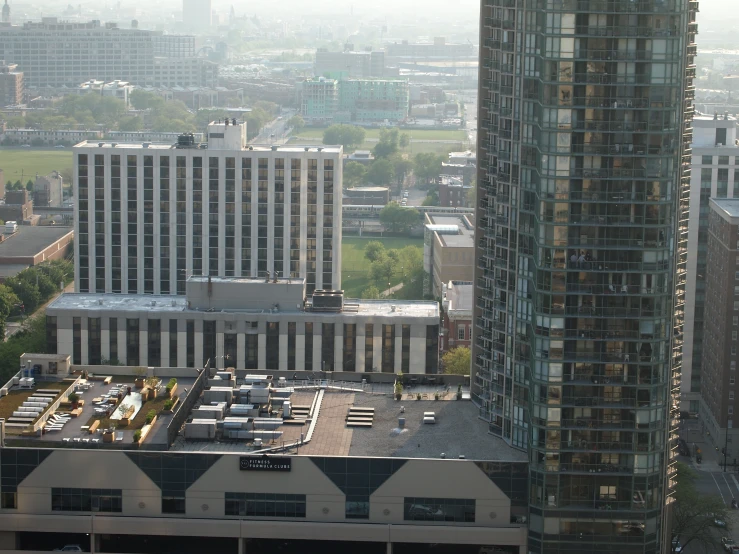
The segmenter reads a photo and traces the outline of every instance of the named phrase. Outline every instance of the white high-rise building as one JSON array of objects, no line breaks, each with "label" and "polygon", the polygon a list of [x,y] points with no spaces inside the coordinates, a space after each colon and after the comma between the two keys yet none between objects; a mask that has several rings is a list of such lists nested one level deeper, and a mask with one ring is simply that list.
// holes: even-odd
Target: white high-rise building
[{"label": "white high-rise building", "polygon": [[75,284],[77,292],[159,294],[184,294],[186,277],[193,275],[265,277],[269,275],[304,277],[308,294],[315,289],[340,289],[341,233],[342,147],[246,146],[246,124],[233,121],[209,124],[207,144],[197,144],[191,135],[182,135],[176,144],[83,141],[74,148],[74,196],[78,199],[75,216]]}]

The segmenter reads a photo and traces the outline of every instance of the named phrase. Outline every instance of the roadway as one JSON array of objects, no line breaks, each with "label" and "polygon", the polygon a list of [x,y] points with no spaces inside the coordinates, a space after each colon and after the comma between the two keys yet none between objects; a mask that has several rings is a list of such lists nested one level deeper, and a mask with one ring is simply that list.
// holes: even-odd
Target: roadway
[{"label": "roadway", "polygon": [[[733,458],[728,460],[727,472],[723,471],[723,457],[720,451],[723,445],[717,450],[710,437],[702,432],[702,423],[698,420],[681,420],[680,437],[686,440],[690,449],[693,454],[700,448],[702,457],[702,463],[696,463],[694,455],[690,458],[679,455],[678,459],[692,468],[696,473],[697,478],[695,484],[696,490],[702,495],[711,495],[718,496],[729,509],[727,522],[734,532],[716,528],[717,536],[731,536],[739,541],[739,510],[731,510],[731,501],[735,498],[739,501],[739,474],[733,466]],[[703,549],[697,546],[689,545],[683,550],[684,554],[693,554],[704,553]],[[714,552],[723,552],[719,548]]]},{"label": "roadway", "polygon": [[287,125],[287,121],[296,113],[295,110],[283,110],[279,117],[265,124],[259,134],[249,141],[250,144],[257,145],[268,144],[281,145],[286,143],[289,139],[289,133],[292,129]]}]

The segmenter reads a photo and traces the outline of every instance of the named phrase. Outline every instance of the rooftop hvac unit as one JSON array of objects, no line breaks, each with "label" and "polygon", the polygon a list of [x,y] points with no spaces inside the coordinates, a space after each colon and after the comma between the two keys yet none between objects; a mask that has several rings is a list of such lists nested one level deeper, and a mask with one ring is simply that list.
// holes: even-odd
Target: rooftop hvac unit
[{"label": "rooftop hvac unit", "polygon": [[319,289],[314,291],[312,297],[312,311],[329,312],[340,312],[343,310],[344,290],[323,290]]}]

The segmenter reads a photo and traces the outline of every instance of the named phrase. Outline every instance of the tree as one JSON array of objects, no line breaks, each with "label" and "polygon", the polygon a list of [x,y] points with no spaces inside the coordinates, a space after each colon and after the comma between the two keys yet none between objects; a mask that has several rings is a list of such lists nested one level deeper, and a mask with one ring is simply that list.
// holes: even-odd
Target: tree
[{"label": "tree", "polygon": [[33,191],[34,185],[34,181],[31,179],[29,179],[25,187],[28,192]]},{"label": "tree", "polygon": [[410,138],[408,134],[406,133],[401,133],[399,137],[399,145],[401,149],[404,149],[408,147],[410,143]]},{"label": "tree", "polygon": [[414,159],[414,170],[416,177],[423,180],[427,183],[429,183],[437,180],[442,170],[442,164],[444,160],[443,156],[431,153],[418,153]]},{"label": "tree", "polygon": [[5,326],[7,318],[13,310],[15,306],[19,304],[19,300],[15,293],[8,287],[4,285],[0,285],[0,338],[5,338]]},{"label": "tree", "polygon": [[425,198],[422,203],[422,206],[439,206],[439,197],[437,191],[431,191]]},{"label": "tree", "polygon": [[405,232],[418,223],[420,219],[419,212],[412,208],[405,208],[400,206],[395,202],[391,202],[381,210],[379,218],[384,227],[390,231],[395,232]]},{"label": "tree", "polygon": [[373,300],[380,299],[380,291],[375,285],[371,285],[361,293],[361,298],[367,300]]},{"label": "tree", "polygon": [[471,353],[469,348],[465,346],[461,346],[447,351],[442,357],[443,371],[445,374],[464,375],[470,375],[471,357]]},{"label": "tree", "polygon": [[383,243],[379,241],[374,240],[368,242],[364,249],[364,257],[371,262],[375,262],[376,261],[386,254],[385,248]]},{"label": "tree", "polygon": [[342,145],[347,150],[353,150],[364,142],[366,133],[363,128],[351,125],[337,124],[329,127],[324,131],[323,144],[334,145]]},{"label": "tree", "polygon": [[118,125],[118,130],[125,132],[135,132],[143,130],[143,121],[141,117],[137,116],[124,116],[119,120]]},{"label": "tree", "polygon": [[154,109],[159,107],[165,103],[164,99],[160,96],[152,92],[145,91],[140,89],[134,89],[129,97],[129,99],[131,106],[138,110]]},{"label": "tree", "polygon": [[5,283],[8,285],[17,296],[20,302],[24,307],[23,311],[27,314],[32,313],[37,308],[41,301],[41,295],[38,288],[35,283],[23,278],[19,275],[11,279],[7,279]]},{"label": "tree", "polygon": [[394,175],[397,181],[398,186],[402,185],[404,181],[406,176],[413,170],[413,163],[409,160],[405,159],[400,156],[397,156],[392,158],[394,165]]},{"label": "tree", "polygon": [[391,162],[386,159],[376,159],[370,166],[365,175],[365,181],[380,186],[384,186],[390,184],[394,175],[394,168]]},{"label": "tree", "polygon": [[343,181],[345,188],[352,188],[361,185],[364,181],[367,170],[363,164],[355,161],[349,161],[343,169]]},{"label": "tree", "polygon": [[[694,471],[685,464],[677,462],[677,482],[674,495],[675,501],[672,506],[672,540],[679,539],[684,550],[689,544],[694,544],[702,551],[711,551],[718,550],[721,545],[719,535],[714,532],[714,519],[727,520],[727,508],[720,497],[699,492],[696,488],[695,483],[697,477]],[[674,542],[670,552],[675,552]],[[646,500],[651,505],[657,502]]]},{"label": "tree", "polygon": [[299,131],[305,127],[305,121],[300,115],[296,114],[287,121],[287,125],[297,131]]},{"label": "tree", "polygon": [[378,159],[392,156],[394,154],[398,151],[399,139],[399,132],[397,128],[391,129],[381,129],[379,140],[373,149],[374,156]]},{"label": "tree", "polygon": [[395,269],[396,264],[389,256],[383,255],[370,265],[370,278],[382,287],[384,287],[384,284],[390,282]]}]

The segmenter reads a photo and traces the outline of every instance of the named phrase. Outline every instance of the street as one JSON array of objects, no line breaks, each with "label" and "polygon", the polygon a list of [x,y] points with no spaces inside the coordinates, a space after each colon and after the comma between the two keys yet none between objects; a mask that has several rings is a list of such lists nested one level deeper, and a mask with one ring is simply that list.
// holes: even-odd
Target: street
[{"label": "street", "polygon": [[[734,459],[730,460],[725,473],[723,469],[723,457],[711,440],[701,429],[702,423],[698,420],[682,420],[680,430],[680,437],[686,440],[693,455],[689,458],[682,456],[677,457],[679,461],[691,467],[696,473],[697,478],[695,484],[697,491],[703,495],[718,495],[728,508],[728,525],[734,532],[724,529],[716,529],[717,536],[730,536],[739,539],[739,510],[731,510],[731,501],[735,498],[739,501],[739,476],[732,464]],[[689,545],[682,551],[686,554],[697,554],[704,551],[698,546]],[[695,453],[698,448],[701,452],[702,463],[698,464],[695,460]],[[722,552],[719,548],[715,552]]]}]

